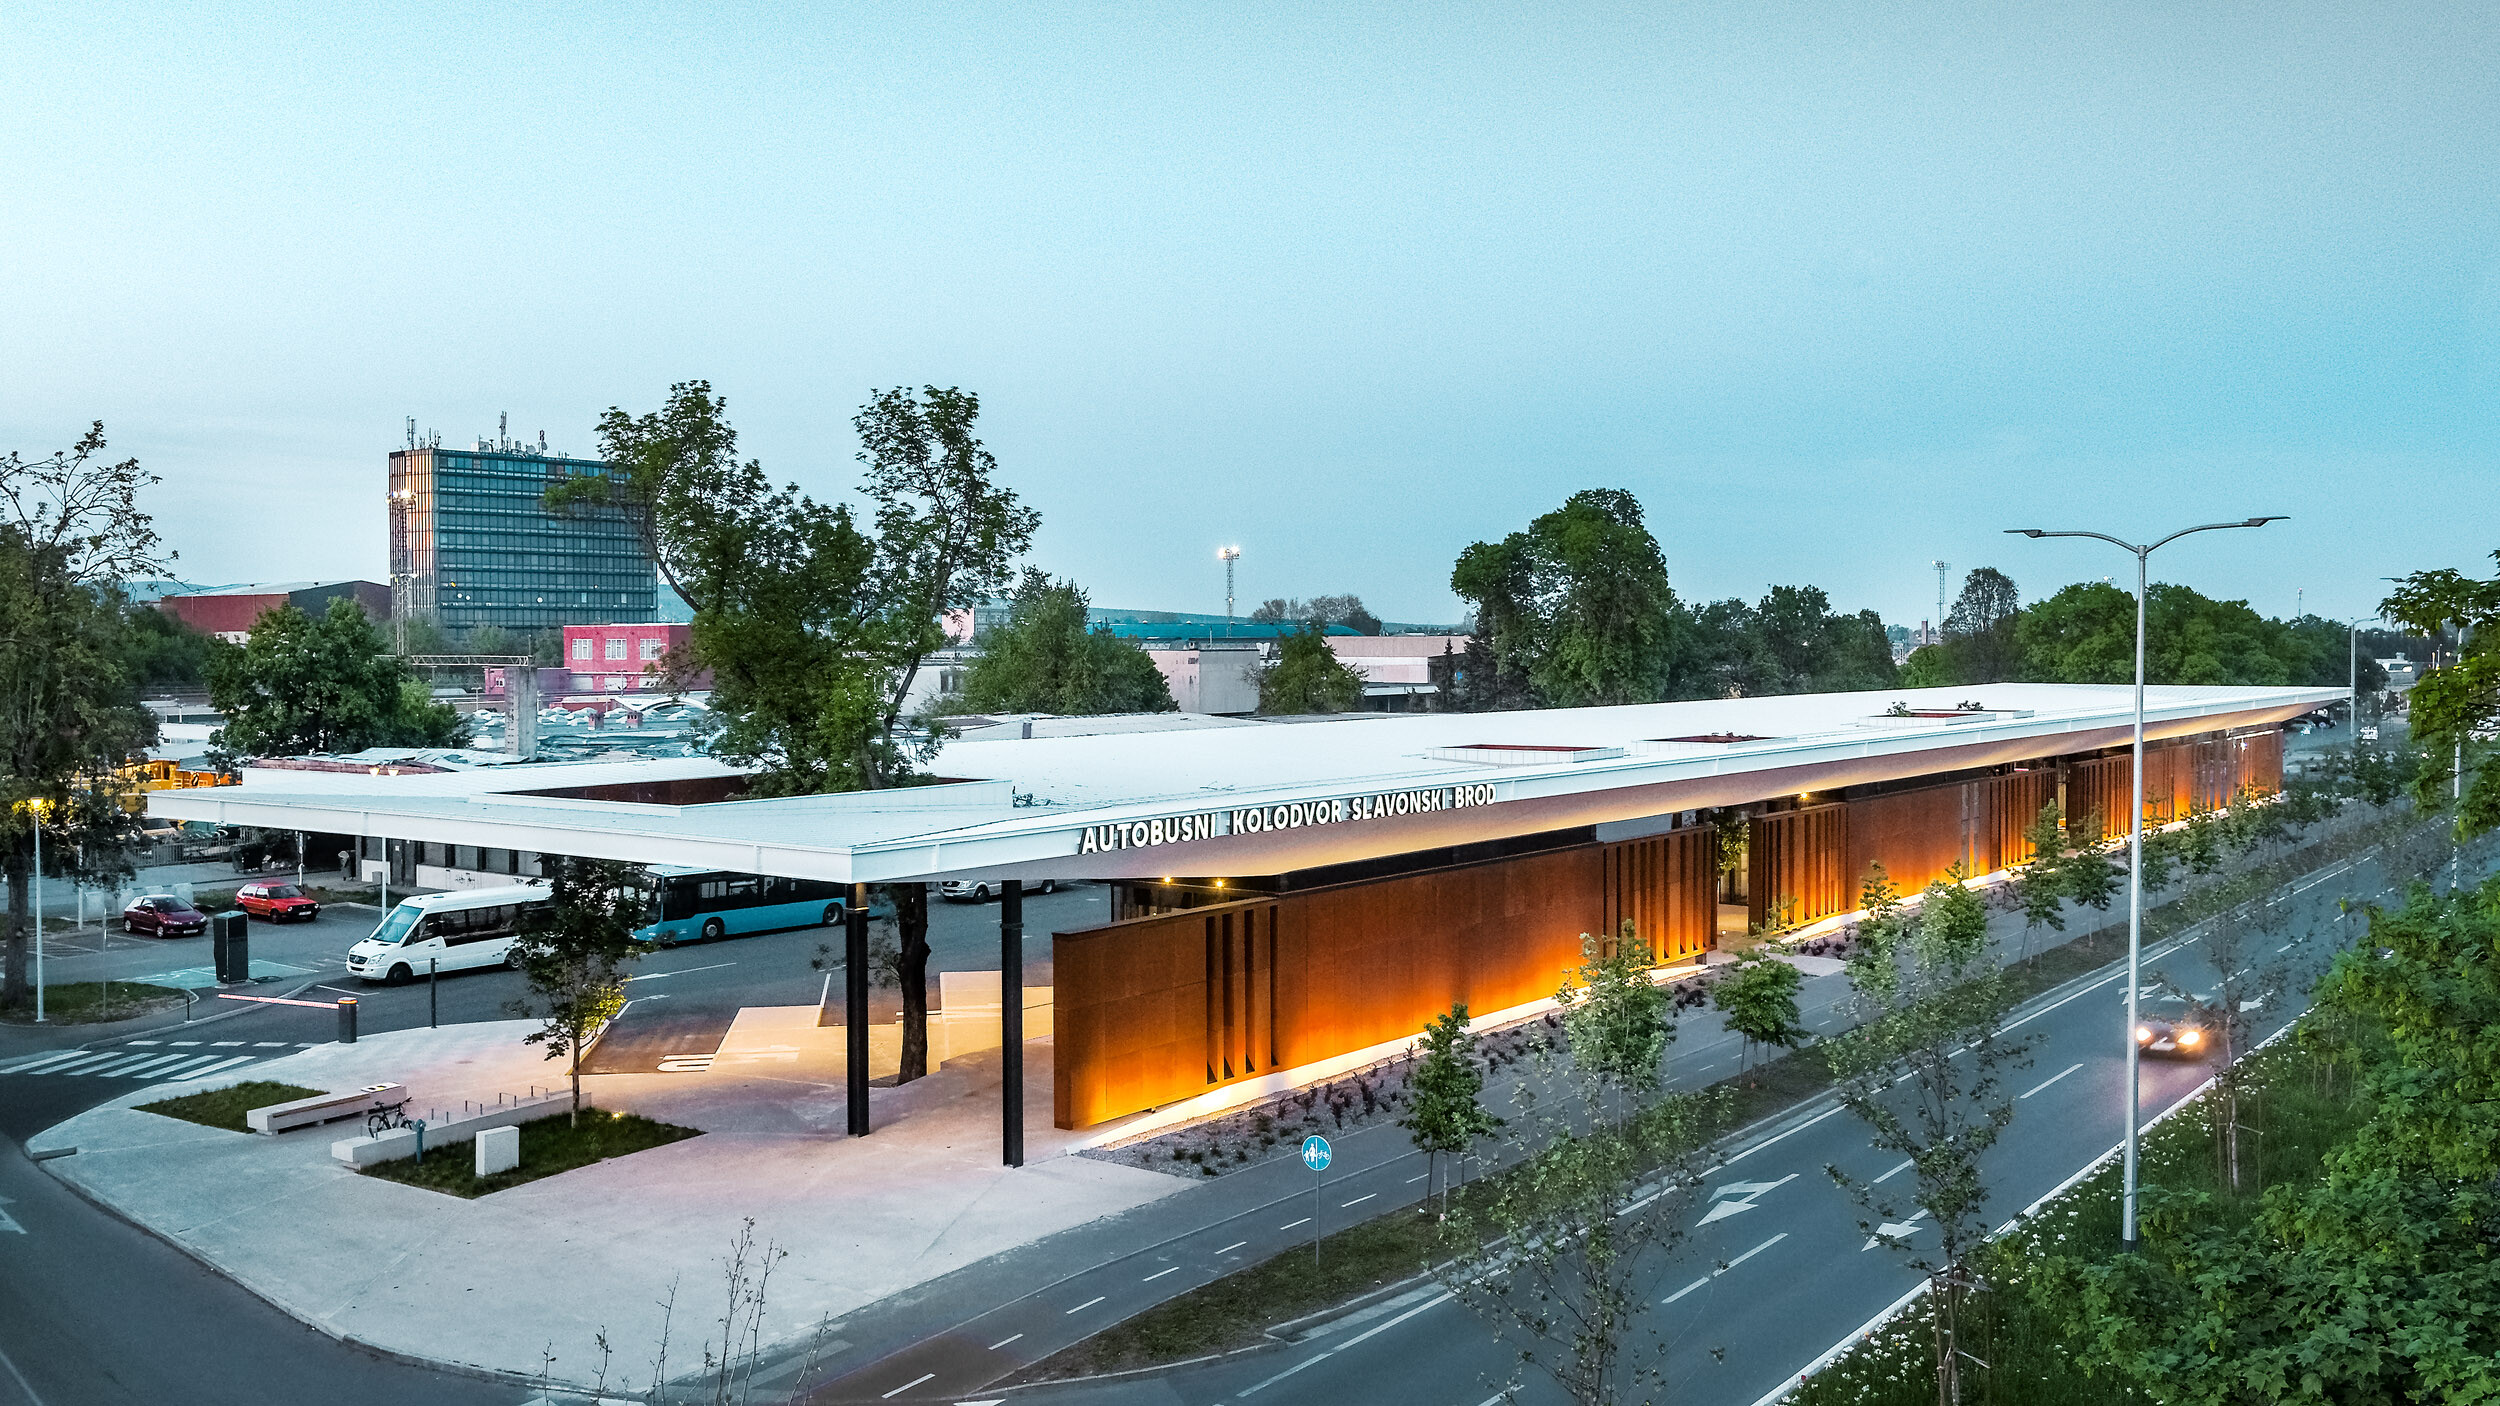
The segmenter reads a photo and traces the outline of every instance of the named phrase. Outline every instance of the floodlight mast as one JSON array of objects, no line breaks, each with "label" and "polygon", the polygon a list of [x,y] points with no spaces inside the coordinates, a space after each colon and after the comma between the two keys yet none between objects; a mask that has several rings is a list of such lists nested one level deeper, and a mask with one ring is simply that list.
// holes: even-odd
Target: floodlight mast
[{"label": "floodlight mast", "polygon": [[2081,530],[2007,529],[2007,533],[2034,539],[2058,537],[2086,537],[2108,542],[2129,552],[2137,559],[2136,626],[2134,649],[2133,794],[2130,825],[2128,979],[2124,1036],[2126,1055],[2122,1192],[2122,1251],[2132,1253],[2138,1245],[2138,1156],[2139,1152],[2140,1052],[2136,1036],[2139,1014],[2142,913],[2141,867],[2143,830],[2147,558],[2154,551],[2180,538],[2197,532],[2258,527],[2287,518],[2282,514],[2185,528],[2142,546],[2105,533]]}]

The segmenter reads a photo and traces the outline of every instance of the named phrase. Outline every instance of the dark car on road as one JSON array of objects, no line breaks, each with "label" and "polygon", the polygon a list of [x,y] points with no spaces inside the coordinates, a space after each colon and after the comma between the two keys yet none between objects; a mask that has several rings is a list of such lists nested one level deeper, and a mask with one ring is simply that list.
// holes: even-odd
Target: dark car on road
[{"label": "dark car on road", "polygon": [[247,883],[237,890],[234,902],[236,907],[249,915],[273,922],[314,920],[319,910],[319,903],[292,882]]},{"label": "dark car on road", "polygon": [[2135,1038],[2140,1052],[2145,1056],[2204,1060],[2216,1044],[2212,1031],[2214,1013],[2203,1006],[2177,997],[2163,997],[2139,1003]]},{"label": "dark car on road", "polygon": [[139,897],[126,906],[122,915],[127,933],[166,937],[197,936],[207,931],[207,916],[176,896],[160,894]]}]

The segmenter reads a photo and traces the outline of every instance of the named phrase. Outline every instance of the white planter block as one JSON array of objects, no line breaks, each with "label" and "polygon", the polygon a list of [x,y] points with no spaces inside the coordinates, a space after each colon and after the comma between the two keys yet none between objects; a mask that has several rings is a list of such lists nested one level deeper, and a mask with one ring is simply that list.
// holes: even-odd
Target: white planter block
[{"label": "white planter block", "polygon": [[520,1130],[516,1125],[482,1130],[475,1136],[475,1175],[485,1177],[516,1168],[520,1160]]}]

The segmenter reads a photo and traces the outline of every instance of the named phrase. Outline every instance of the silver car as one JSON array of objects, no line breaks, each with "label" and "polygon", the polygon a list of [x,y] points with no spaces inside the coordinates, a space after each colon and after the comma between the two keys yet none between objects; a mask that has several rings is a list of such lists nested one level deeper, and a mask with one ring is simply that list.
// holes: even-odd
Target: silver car
[{"label": "silver car", "polygon": [[[981,903],[988,901],[1000,891],[998,885],[990,881],[949,880],[938,883],[937,888],[940,897],[948,901]],[[1037,881],[1026,881],[1024,892],[1028,894],[1048,894],[1056,891],[1056,880],[1045,879]]]}]

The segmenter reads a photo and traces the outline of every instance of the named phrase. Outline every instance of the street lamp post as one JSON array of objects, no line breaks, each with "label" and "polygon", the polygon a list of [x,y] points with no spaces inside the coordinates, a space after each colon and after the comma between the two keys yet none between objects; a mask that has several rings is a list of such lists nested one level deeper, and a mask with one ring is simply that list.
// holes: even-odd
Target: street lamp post
[{"label": "street lamp post", "polygon": [[2035,539],[2055,537],[2088,537],[2108,542],[2132,553],[2137,561],[2136,622],[2134,649],[2133,792],[2130,832],[2128,970],[2124,1037],[2126,1064],[2123,1155],[2122,1250],[2132,1253],[2137,1245],[2140,1053],[2135,1033],[2139,1017],[2142,898],[2141,871],[2145,777],[2144,762],[2147,560],[2152,552],[2181,537],[2203,531],[2260,527],[2284,517],[2276,515],[2186,528],[2142,546],[2100,532],[2009,529],[2009,533]]}]

